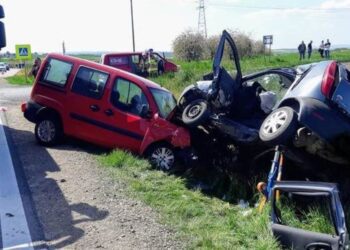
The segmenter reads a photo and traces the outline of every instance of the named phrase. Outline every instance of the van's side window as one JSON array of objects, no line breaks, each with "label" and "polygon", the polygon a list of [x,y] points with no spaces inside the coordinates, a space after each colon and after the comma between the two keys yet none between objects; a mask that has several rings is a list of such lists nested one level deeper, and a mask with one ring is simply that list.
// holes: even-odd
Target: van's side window
[{"label": "van's side window", "polygon": [[139,116],[141,113],[143,107],[145,106],[149,107],[148,101],[147,101],[146,97],[140,87],[135,84],[124,79],[118,78],[114,84],[111,96],[111,103],[117,108],[125,112],[131,113]]},{"label": "van's side window", "polygon": [[109,74],[102,72],[98,71],[94,69],[84,67],[80,67],[78,71],[74,80],[72,88],[72,92],[85,96],[90,97],[95,99],[99,99],[102,97],[105,86],[109,76]]},{"label": "van's side window", "polygon": [[73,67],[73,64],[69,62],[64,61],[52,58],[49,58],[47,62],[44,67],[45,67],[43,72],[40,77],[40,81],[49,84],[57,86],[63,87],[66,85],[68,78],[69,74],[70,74]]}]

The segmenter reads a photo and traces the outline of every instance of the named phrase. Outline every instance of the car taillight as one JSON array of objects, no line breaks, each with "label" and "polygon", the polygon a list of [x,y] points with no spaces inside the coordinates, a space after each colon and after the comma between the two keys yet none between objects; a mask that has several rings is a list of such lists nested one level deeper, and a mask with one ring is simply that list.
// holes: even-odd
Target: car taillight
[{"label": "car taillight", "polygon": [[321,90],[322,94],[328,98],[330,98],[331,92],[335,81],[336,69],[337,65],[335,61],[332,61],[327,67],[324,73],[322,82],[321,86]]},{"label": "car taillight", "polygon": [[21,104],[21,111],[24,112],[25,112],[27,107],[27,103],[25,102]]}]

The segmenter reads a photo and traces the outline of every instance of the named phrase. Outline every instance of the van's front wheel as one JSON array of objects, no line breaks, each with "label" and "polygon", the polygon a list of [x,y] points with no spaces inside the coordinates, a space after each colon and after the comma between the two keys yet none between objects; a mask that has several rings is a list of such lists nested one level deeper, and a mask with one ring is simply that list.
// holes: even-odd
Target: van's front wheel
[{"label": "van's front wheel", "polygon": [[152,165],[158,169],[165,171],[170,171],[174,168],[175,164],[175,153],[174,148],[169,145],[165,143],[161,143],[151,146],[147,151],[146,156],[149,160]]},{"label": "van's front wheel", "polygon": [[40,145],[47,146],[52,146],[57,144],[63,136],[63,132],[62,127],[60,122],[57,118],[50,116],[46,116],[41,118],[40,118],[35,127],[35,136],[37,141]]}]

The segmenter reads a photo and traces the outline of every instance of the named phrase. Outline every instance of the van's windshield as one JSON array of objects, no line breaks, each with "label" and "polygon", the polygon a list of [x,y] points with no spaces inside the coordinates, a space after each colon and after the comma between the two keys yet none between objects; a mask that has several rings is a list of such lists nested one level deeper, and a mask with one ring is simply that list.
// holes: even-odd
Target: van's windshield
[{"label": "van's windshield", "polygon": [[164,118],[167,118],[172,111],[173,111],[176,106],[176,100],[174,96],[169,92],[164,90],[154,88],[150,88],[150,90],[155,100],[159,110],[159,115]]}]

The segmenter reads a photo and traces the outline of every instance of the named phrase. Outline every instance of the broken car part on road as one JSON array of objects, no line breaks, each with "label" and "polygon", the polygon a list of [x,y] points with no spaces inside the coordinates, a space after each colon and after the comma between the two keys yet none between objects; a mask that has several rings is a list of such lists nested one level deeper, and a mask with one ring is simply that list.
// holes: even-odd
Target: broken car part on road
[{"label": "broken car part on road", "polygon": [[[271,203],[271,228],[274,235],[284,248],[301,249],[310,250],[315,249],[334,250],[338,249],[342,250],[349,249],[349,239],[344,212],[339,196],[339,191],[337,185],[333,183],[297,181],[283,181],[276,182],[272,190]],[[306,211],[311,213],[318,209],[323,209],[329,218],[327,233],[323,232],[315,232],[308,230],[297,228],[288,224],[288,219],[282,215],[290,215],[290,207],[293,207],[296,212],[295,216],[302,219]],[[279,200],[277,198],[276,193],[282,194]],[[289,203],[284,203],[287,198]]]}]

